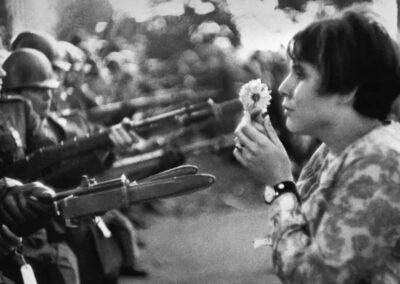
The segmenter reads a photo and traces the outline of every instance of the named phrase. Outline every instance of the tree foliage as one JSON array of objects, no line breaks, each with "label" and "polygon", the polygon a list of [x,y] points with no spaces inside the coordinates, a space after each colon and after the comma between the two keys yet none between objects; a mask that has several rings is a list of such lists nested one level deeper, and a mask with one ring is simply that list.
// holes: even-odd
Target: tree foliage
[{"label": "tree foliage", "polygon": [[89,33],[94,33],[96,24],[101,21],[109,22],[113,14],[112,7],[108,0],[58,0],[57,3],[59,19],[56,28],[56,32],[59,38],[69,40],[73,35],[82,31]]}]

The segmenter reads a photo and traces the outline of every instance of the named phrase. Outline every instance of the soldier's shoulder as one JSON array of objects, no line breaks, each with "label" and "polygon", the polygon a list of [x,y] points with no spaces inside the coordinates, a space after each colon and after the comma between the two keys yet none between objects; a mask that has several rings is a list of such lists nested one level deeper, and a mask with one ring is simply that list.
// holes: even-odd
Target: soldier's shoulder
[{"label": "soldier's shoulder", "polygon": [[32,106],[30,102],[26,99],[20,96],[6,96],[8,97],[4,97],[0,98],[0,103],[1,113],[12,113],[15,115],[21,115],[21,113],[26,113],[24,114],[32,113]]},{"label": "soldier's shoulder", "polygon": [[5,96],[1,96],[0,99],[0,104],[29,104],[29,101],[25,98],[19,95],[9,95]]}]

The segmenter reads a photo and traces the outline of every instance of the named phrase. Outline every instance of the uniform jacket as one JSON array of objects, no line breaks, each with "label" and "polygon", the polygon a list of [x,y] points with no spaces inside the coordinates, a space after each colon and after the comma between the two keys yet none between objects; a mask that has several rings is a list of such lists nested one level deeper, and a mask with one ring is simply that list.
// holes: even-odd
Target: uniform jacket
[{"label": "uniform jacket", "polygon": [[41,128],[40,119],[38,115],[33,110],[30,104],[23,98],[16,96],[11,96],[9,97],[0,99],[0,164],[7,164],[23,158],[35,149],[48,145],[54,144],[51,138],[47,137]]},{"label": "uniform jacket", "polygon": [[[106,213],[104,221],[111,231],[112,237],[106,237],[97,225],[91,220],[82,220],[77,227],[68,227],[64,238],[71,247],[78,259],[79,268],[82,284],[97,283],[105,283],[108,281],[114,281],[118,278],[121,267],[125,265],[129,266],[133,265],[133,260],[136,250],[134,229],[130,221],[115,209]],[[97,149],[89,153],[75,157],[67,161],[63,161],[51,176],[44,177],[46,183],[52,185],[57,189],[61,190],[64,188],[79,186],[80,177],[84,174],[91,176],[98,174],[103,170],[111,165],[114,158],[110,148],[104,149]],[[75,138],[83,137],[94,133],[100,130],[98,126],[88,122],[81,112],[77,111],[62,116],[52,113],[42,120],[42,126],[48,134],[47,135],[55,138],[57,143]]]},{"label": "uniform jacket", "polygon": [[[108,147],[101,149],[96,149],[87,153],[61,162],[52,169],[50,173],[42,178],[45,183],[53,186],[57,189],[66,189],[73,188],[79,185],[80,181],[82,175],[87,175],[91,177],[100,173],[111,165],[114,159],[114,155]],[[51,113],[41,121],[41,126],[47,134],[46,135],[51,137],[56,144],[60,144],[64,141],[85,137],[99,131],[101,128],[88,122],[81,112],[76,111],[63,115],[59,115],[55,113]]]},{"label": "uniform jacket", "polygon": [[[54,144],[55,143],[46,133],[42,128],[39,116],[34,112],[30,103],[22,97],[16,96],[9,96],[0,99],[0,162],[3,166],[23,158],[28,154],[38,148]],[[63,243],[51,244],[48,241],[46,230],[42,229],[29,237],[24,239],[24,254],[28,262],[33,266],[38,282],[43,284],[52,282],[77,284],[79,281],[77,277],[76,261],[75,257],[67,246]],[[22,283],[18,265],[10,259],[3,259],[1,266],[5,275],[8,276],[17,283]],[[18,177],[18,172],[12,174],[13,177]],[[65,248],[61,252],[60,247]]]}]

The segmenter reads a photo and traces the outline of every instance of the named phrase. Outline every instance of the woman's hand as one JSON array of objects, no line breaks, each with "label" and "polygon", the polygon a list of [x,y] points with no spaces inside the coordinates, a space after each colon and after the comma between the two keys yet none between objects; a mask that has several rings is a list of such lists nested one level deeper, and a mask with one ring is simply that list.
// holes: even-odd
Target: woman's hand
[{"label": "woman's hand", "polygon": [[252,120],[241,123],[235,131],[236,137],[236,141],[238,145],[235,149],[233,153],[237,160],[251,172],[257,179],[266,184],[273,185],[279,182],[287,180],[293,180],[291,169],[291,163],[284,147],[271,124],[268,115],[263,119],[259,116]]}]

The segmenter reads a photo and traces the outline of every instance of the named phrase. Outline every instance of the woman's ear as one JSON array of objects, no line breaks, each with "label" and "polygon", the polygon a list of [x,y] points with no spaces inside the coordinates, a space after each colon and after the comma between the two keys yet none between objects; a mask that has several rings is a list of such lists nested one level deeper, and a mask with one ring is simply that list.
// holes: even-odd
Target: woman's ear
[{"label": "woman's ear", "polygon": [[340,105],[353,105],[355,99],[355,95],[358,89],[358,87],[355,87],[354,89],[346,93],[344,93],[338,94],[337,99],[337,103]]}]

